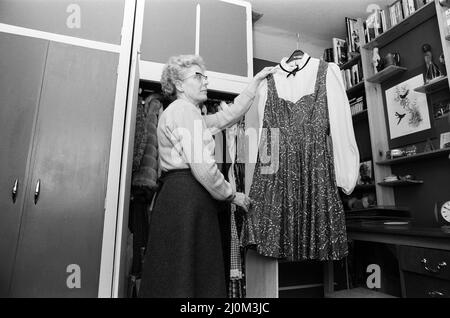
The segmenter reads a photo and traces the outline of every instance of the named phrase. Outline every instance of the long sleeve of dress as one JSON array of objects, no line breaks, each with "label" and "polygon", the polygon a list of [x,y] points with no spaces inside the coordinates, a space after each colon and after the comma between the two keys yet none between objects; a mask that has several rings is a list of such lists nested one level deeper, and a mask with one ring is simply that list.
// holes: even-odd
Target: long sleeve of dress
[{"label": "long sleeve of dress", "polygon": [[230,198],[233,194],[233,190],[230,184],[225,179],[223,175],[218,168],[214,158],[214,152],[215,142],[209,129],[208,129],[199,109],[185,101],[177,100],[175,105],[171,105],[171,109],[169,111],[159,124],[161,129],[158,137],[161,141],[164,160],[170,162],[174,165],[179,165],[184,162],[189,166],[194,176],[207,190],[216,200],[225,200]]},{"label": "long sleeve of dress", "polygon": [[331,134],[333,146],[334,162],[337,184],[346,194],[350,194],[353,190],[356,184],[359,173],[359,165],[360,161],[358,148],[356,142],[349,102],[346,93],[339,67],[334,63],[329,63],[327,75],[327,95]]}]

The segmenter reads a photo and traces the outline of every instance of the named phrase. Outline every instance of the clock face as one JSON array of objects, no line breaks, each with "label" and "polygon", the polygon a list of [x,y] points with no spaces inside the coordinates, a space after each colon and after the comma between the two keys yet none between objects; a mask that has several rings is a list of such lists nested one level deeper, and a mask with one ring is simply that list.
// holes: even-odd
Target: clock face
[{"label": "clock face", "polygon": [[447,201],[442,205],[441,210],[440,212],[444,220],[450,223],[450,201]]}]

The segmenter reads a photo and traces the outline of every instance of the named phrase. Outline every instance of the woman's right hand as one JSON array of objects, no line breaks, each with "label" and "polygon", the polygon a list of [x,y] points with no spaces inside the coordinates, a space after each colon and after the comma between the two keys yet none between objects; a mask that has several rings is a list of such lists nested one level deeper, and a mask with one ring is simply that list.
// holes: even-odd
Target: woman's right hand
[{"label": "woman's right hand", "polygon": [[243,208],[247,213],[252,203],[252,201],[248,196],[243,193],[239,192],[236,192],[233,200],[232,203]]}]

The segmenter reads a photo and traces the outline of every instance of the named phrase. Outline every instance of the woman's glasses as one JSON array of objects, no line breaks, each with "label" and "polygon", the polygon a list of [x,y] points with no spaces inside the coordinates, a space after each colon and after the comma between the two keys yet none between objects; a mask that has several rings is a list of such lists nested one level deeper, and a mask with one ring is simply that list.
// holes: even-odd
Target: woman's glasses
[{"label": "woman's glasses", "polygon": [[184,80],[189,79],[187,78],[193,77],[200,82],[200,81],[204,80],[202,81],[207,81],[208,79],[209,78],[205,75],[199,72],[195,72],[195,73],[183,79]]}]

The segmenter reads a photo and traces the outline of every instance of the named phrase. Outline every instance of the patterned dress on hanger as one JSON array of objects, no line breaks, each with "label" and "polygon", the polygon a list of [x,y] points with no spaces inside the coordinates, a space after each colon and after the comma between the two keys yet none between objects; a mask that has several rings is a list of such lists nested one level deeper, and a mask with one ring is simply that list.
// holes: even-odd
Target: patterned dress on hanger
[{"label": "patterned dress on hanger", "polygon": [[[314,93],[304,96],[294,103],[283,99],[278,96],[274,79],[272,75],[267,78],[268,94],[264,112],[263,127],[257,161],[249,196],[254,202],[245,220],[242,238],[242,244],[247,247],[255,247],[258,253],[265,256],[286,259],[292,261],[313,259],[320,260],[339,260],[348,254],[345,218],[342,203],[339,197],[334,168],[332,146],[329,125],[326,88],[326,76],[328,63],[320,61],[315,86]],[[273,147],[277,142],[276,134],[278,137],[278,147]]]}]

